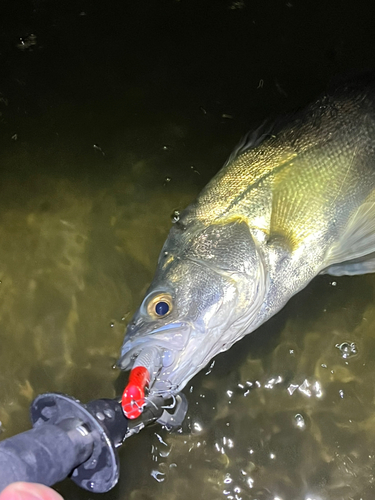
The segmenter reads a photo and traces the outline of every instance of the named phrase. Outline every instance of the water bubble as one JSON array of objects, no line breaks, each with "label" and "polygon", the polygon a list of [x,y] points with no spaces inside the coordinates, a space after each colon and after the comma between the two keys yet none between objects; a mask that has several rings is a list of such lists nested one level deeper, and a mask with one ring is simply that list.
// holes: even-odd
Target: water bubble
[{"label": "water bubble", "polygon": [[318,398],[322,397],[323,393],[322,388],[319,382],[318,381],[314,381],[316,382],[313,385],[313,389],[315,393],[315,396]]},{"label": "water bubble", "polygon": [[93,144],[93,146],[94,150],[100,153],[104,156],[105,156],[105,153],[102,149],[98,144]]},{"label": "water bubble", "polygon": [[165,446],[168,447],[167,443],[162,439],[161,435],[159,435],[159,434],[155,432],[156,433],[154,433],[160,443]]},{"label": "water bubble", "polygon": [[273,378],[268,381],[267,382],[264,386],[264,387],[268,389],[272,389],[274,386],[275,385],[281,383],[283,380],[281,376],[280,375],[276,378]]},{"label": "water bubble", "polygon": [[37,45],[37,38],[35,34],[31,34],[25,37],[20,37],[18,42],[16,45],[17,48],[21,50],[27,50]]},{"label": "water bubble", "polygon": [[202,425],[198,422],[194,422],[193,425],[193,429],[195,433],[199,433],[202,432],[203,428]]},{"label": "water bubble", "polygon": [[163,145],[162,148],[164,151],[169,151],[173,149],[170,145]]},{"label": "water bubble", "polygon": [[339,394],[340,398],[343,398],[344,396],[344,392],[341,388],[341,390],[339,390]]},{"label": "water bubble", "polygon": [[171,217],[172,223],[176,223],[179,222],[180,218],[180,211],[176,209],[176,210],[173,211]]},{"label": "water bubble", "polygon": [[171,177],[167,176],[166,178],[165,176],[164,182],[164,186],[169,183],[172,179]]},{"label": "water bubble", "polygon": [[89,481],[87,485],[89,489],[94,489],[95,483],[93,481]]},{"label": "water bubble", "polygon": [[254,479],[253,479],[249,477],[246,481],[249,487],[249,488],[253,488],[254,483]]},{"label": "water bubble", "polygon": [[163,482],[165,479],[165,473],[161,472],[157,470],[153,470],[152,472],[151,470],[151,475],[155,480],[159,482]]},{"label": "water bubble", "polygon": [[115,322],[111,322],[110,325],[111,328],[113,328],[115,324],[113,323]]},{"label": "water bubble", "polygon": [[200,175],[200,173],[192,164],[190,167],[193,172],[198,175]]},{"label": "water bubble", "polygon": [[159,452],[159,456],[163,458],[164,458],[168,457],[171,451],[171,449],[167,450],[163,450]]},{"label": "water bubble", "polygon": [[310,382],[309,380],[305,379],[302,384],[290,384],[287,389],[289,395],[293,395],[293,394],[296,390],[296,389],[303,394],[308,397],[310,397],[314,396],[318,398],[322,397],[323,393],[320,383],[317,381],[313,382],[315,381]]},{"label": "water bubble", "polygon": [[301,429],[304,429],[306,425],[305,422],[304,417],[300,414],[296,414],[294,417],[295,426]]},{"label": "water bubble", "polygon": [[224,482],[226,484],[230,484],[232,481],[232,479],[229,473],[227,473],[225,477]]},{"label": "water bubble", "polygon": [[299,386],[298,390],[304,394],[309,397],[311,397],[311,390],[309,389],[310,385],[311,385],[307,379],[305,379],[303,383]]},{"label": "water bubble", "polygon": [[342,358],[345,359],[356,355],[358,352],[356,344],[352,342],[347,341],[340,344],[336,344],[335,347],[339,349],[341,353]]},{"label": "water bubble", "polygon": [[333,286],[337,286],[337,282],[336,281],[332,281],[331,284]]},{"label": "water bubble", "polygon": [[208,371],[204,374],[206,375],[210,374],[215,364],[215,360],[214,360],[209,367]]},{"label": "water bubble", "polygon": [[299,385],[297,384],[290,384],[288,388],[287,389],[289,394],[292,395],[297,388],[298,390]]}]

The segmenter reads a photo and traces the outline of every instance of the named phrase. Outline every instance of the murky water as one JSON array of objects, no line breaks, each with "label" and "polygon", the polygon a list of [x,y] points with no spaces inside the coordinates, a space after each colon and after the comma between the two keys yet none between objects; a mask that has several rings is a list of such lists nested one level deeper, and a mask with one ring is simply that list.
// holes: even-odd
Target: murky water
[{"label": "murky water", "polygon": [[[0,438],[28,429],[28,407],[34,396],[47,391],[65,392],[84,400],[116,396],[127,379],[111,368],[122,344],[124,327],[149,283],[174,210],[186,206],[222,164],[241,135],[266,117],[308,102],[336,73],[374,67],[371,10],[334,2],[327,7],[292,2],[198,1],[115,2],[107,6],[100,1],[5,2],[0,19],[0,316]],[[157,425],[128,440],[121,451],[121,481],[104,499],[151,499],[350,500],[369,500],[374,497],[375,445],[375,276],[338,278],[319,276],[276,317],[221,356],[188,384],[189,413],[182,430],[171,435]],[[68,499],[93,499],[91,495],[67,480],[56,488]]]}]

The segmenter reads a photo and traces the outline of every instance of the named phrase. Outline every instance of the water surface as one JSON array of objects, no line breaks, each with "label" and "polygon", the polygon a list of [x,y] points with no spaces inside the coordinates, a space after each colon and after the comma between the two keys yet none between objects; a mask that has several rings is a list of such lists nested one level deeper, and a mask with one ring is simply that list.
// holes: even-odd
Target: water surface
[{"label": "water surface", "polygon": [[[307,103],[337,74],[374,67],[371,8],[333,2],[327,7],[293,2],[171,1],[102,4],[98,1],[26,2],[3,4],[0,44],[0,338],[0,431],[3,438],[29,428],[28,409],[33,397],[47,391],[65,392],[85,401],[101,397],[114,397],[127,380],[111,367],[118,356],[127,320],[137,307],[154,273],[157,257],[170,226],[172,212],[187,205],[223,163],[242,134],[265,118]],[[374,276],[347,278],[318,277],[277,316],[212,363],[184,389],[189,401],[189,414],[181,430],[173,435],[154,425],[126,442],[121,452],[121,480],[116,488],[102,497],[110,499],[151,499],[350,500],[372,500],[375,462],[374,353],[375,332]],[[93,499],[93,495],[66,481],[56,487],[69,500]]]}]

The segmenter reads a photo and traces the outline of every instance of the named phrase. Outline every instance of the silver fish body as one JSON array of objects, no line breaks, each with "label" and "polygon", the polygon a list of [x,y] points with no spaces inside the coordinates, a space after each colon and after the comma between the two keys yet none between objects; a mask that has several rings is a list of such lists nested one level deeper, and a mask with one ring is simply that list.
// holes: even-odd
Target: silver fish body
[{"label": "silver fish body", "polygon": [[144,300],[127,329],[119,365],[124,369],[130,368],[133,359],[145,348],[153,344],[159,348],[162,368],[156,376],[151,390],[166,395],[176,393],[219,352],[229,349],[234,343],[263,323],[282,308],[293,295],[302,289],[319,273],[326,272],[335,275],[375,272],[375,85],[369,82],[365,84],[348,83],[325,95],[283,125],[275,125],[271,130],[264,125],[234,152],[226,164],[204,189],[195,202],[182,212],[179,220],[172,228],[161,252],[156,273]]}]

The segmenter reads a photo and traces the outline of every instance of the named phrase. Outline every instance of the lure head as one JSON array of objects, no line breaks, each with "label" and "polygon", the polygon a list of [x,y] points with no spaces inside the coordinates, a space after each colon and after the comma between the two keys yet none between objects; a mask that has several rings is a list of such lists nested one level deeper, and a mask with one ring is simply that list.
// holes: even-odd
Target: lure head
[{"label": "lure head", "polygon": [[252,322],[262,303],[265,291],[265,282],[262,262],[256,245],[245,222],[239,219],[230,222],[206,226],[195,224],[188,226],[176,224],[172,229],[160,255],[157,271],[142,303],[127,328],[119,364],[122,369],[130,369],[143,351],[151,346],[157,347],[159,359],[152,362],[157,367],[151,375],[150,389],[166,396],[175,394],[218,353],[227,349],[252,328]]}]

